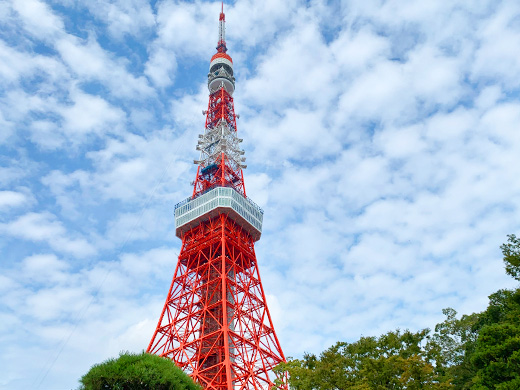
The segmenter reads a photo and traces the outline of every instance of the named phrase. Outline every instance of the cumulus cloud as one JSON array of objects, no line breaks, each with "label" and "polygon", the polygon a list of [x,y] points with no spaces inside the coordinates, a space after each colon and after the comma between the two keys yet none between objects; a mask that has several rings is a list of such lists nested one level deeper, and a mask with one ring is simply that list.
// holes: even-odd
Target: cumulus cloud
[{"label": "cumulus cloud", "polygon": [[64,120],[63,124],[67,131],[74,132],[80,136],[85,133],[92,132],[98,132],[103,131],[105,126],[117,127],[118,122],[122,121],[124,114],[121,110],[111,106],[103,99],[99,97],[77,92],[72,96],[73,104],[62,107],[59,111]]},{"label": "cumulus cloud", "polygon": [[10,191],[0,191],[0,210],[7,210],[13,208],[22,206],[28,203],[30,200],[29,196],[22,192]]},{"label": "cumulus cloud", "polygon": [[176,58],[180,54],[200,57],[209,51],[212,45],[206,38],[210,35],[210,20],[213,15],[207,6],[199,3],[190,4],[167,1],[160,3],[157,9],[156,21],[157,25],[157,37],[149,47],[149,58],[146,64],[145,73],[155,85],[162,88],[171,85],[176,78],[177,62]]},{"label": "cumulus cloud", "polygon": [[111,89],[112,94],[117,97],[126,97],[134,99],[137,96],[148,96],[153,93],[146,80],[143,76],[135,76],[125,69],[125,61],[120,58],[113,59],[111,54],[102,48],[96,40],[89,38],[86,42],[82,42],[75,37],[69,35],[57,41],[55,46],[64,61],[70,68],[75,73],[82,79],[89,80],[98,80],[102,81],[104,85]]},{"label": "cumulus cloud", "polygon": [[174,53],[163,48],[157,48],[151,55],[149,60],[146,65],[145,73],[152,81],[156,86],[163,87],[167,86],[173,83],[175,76],[176,67],[177,67],[175,55]]},{"label": "cumulus cloud", "polygon": [[22,267],[23,274],[30,279],[49,284],[62,283],[66,281],[66,271],[69,271],[70,265],[64,260],[60,259],[54,254],[40,254],[34,255],[28,257],[23,260]]},{"label": "cumulus cloud", "polygon": [[155,18],[150,4],[144,0],[117,0],[112,2],[98,1],[86,1],[81,4],[88,9],[91,14],[106,24],[110,34],[117,39],[123,39],[126,34],[139,36],[154,26]]},{"label": "cumulus cloud", "polygon": [[[55,356],[57,351],[52,346],[62,346],[66,340],[70,340],[63,356],[48,374],[48,379],[57,386],[65,386],[72,381],[66,378],[66,365],[76,379],[90,368],[76,353],[85,349],[89,359],[102,360],[109,356],[115,356],[122,350],[141,350],[153,331],[157,319],[146,314],[159,311],[164,299],[144,297],[137,293],[140,285],[151,287],[158,282],[167,283],[178,252],[165,248],[155,248],[145,252],[123,254],[113,261],[101,262],[91,267],[85,266],[75,270],[66,259],[58,257],[54,254],[37,254],[28,257],[1,276],[1,286],[13,288],[4,291],[3,305],[0,316],[13,326],[14,332],[5,337],[14,340],[29,330],[22,321],[37,322],[42,325],[30,330],[31,336],[44,341],[35,352],[38,357],[29,363],[35,375],[30,381],[38,383],[48,369],[49,355]],[[16,349],[8,349],[2,357],[2,366],[8,368],[9,375],[5,383],[18,383],[25,376],[20,366],[12,362],[20,357]],[[5,308],[17,311],[17,317],[11,318],[6,315]],[[119,305],[120,301],[125,301],[129,304]],[[113,338],[114,331],[119,335]]]},{"label": "cumulus cloud", "polygon": [[49,5],[38,0],[13,0],[12,3],[13,10],[20,16],[20,20],[25,30],[26,30],[32,35],[40,39],[50,40],[62,34],[64,27],[62,19],[54,13]]},{"label": "cumulus cloud", "polygon": [[12,221],[0,225],[0,228],[4,234],[26,240],[40,242],[44,242],[56,251],[71,254],[77,257],[84,257],[95,254],[96,250],[88,241],[81,237],[72,238],[63,225],[55,216],[47,212],[39,213],[30,212]]},{"label": "cumulus cloud", "polygon": [[184,148],[188,145],[183,135],[174,138],[171,130],[165,130],[156,133],[149,138],[126,133],[124,140],[118,140],[114,139],[108,142],[105,148],[89,152],[87,156],[95,167],[94,171],[79,169],[70,173],[54,170],[42,179],[44,184],[48,186],[55,195],[66,202],[68,191],[79,191],[87,202],[99,203],[101,195],[101,200],[114,199],[144,204],[148,201],[150,196],[171,198],[173,194],[178,192],[171,185],[186,173],[191,165],[184,160]]},{"label": "cumulus cloud", "polygon": [[520,28],[515,20],[520,11],[519,5],[514,2],[506,1],[498,5],[497,10],[491,17],[480,25],[477,32],[480,45],[475,54],[475,60],[471,69],[471,74],[474,80],[478,80],[482,82],[494,82],[501,85],[506,89],[517,88],[519,84],[519,58],[513,54],[520,49]]}]

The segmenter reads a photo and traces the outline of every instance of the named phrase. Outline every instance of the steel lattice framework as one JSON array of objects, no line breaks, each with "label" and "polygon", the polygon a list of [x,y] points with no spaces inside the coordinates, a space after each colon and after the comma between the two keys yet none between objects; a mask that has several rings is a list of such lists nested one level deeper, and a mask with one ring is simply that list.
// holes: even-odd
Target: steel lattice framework
[{"label": "steel lattice framework", "polygon": [[217,52],[211,59],[208,86],[210,92],[204,133],[200,135],[197,147],[201,157],[195,161],[198,167],[192,196],[175,206],[176,233],[182,240],[182,247],[168,295],[157,326],[147,351],[171,359],[197,382],[207,389],[233,390],[250,389],[267,389],[273,386],[272,368],[285,359],[273,327],[261,281],[253,243],[260,238],[263,211],[246,196],[242,169],[246,167],[244,153],[240,148],[241,139],[237,137],[236,118],[232,96],[235,85],[232,59],[226,54],[225,31],[225,16],[222,8],[220,16]]}]

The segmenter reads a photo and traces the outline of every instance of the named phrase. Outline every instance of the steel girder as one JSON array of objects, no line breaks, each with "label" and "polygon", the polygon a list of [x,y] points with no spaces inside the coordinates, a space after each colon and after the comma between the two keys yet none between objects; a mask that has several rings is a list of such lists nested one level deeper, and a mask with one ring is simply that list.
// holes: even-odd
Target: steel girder
[{"label": "steel girder", "polygon": [[224,213],[188,231],[183,238],[182,247],[173,279],[158,325],[148,348],[148,352],[169,358],[206,389],[232,390],[251,389],[268,389],[273,385],[272,368],[285,359],[273,327],[259,273],[252,239],[245,231]]}]

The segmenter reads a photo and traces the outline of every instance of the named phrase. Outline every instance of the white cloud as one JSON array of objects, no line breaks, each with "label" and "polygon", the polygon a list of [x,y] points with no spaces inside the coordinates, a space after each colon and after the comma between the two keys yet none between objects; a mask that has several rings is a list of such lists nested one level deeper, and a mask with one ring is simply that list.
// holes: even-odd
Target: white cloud
[{"label": "white cloud", "polygon": [[[93,364],[118,355],[121,350],[139,352],[147,345],[152,334],[165,298],[164,294],[143,296],[139,294],[141,286],[153,286],[157,283],[168,287],[177,252],[166,248],[155,248],[142,253],[124,254],[114,262],[101,262],[93,266],[70,267],[68,262],[51,254],[34,255],[25,259],[6,275],[0,275],[0,288],[11,287],[5,291],[3,302],[13,310],[17,308],[17,318],[7,317],[4,311],[0,311],[0,318],[13,325],[2,337],[10,343],[23,335],[32,343],[24,352],[35,350],[30,354],[36,358],[27,363],[32,372],[31,376],[18,364],[12,363],[19,361],[19,349],[5,348],[0,360],[9,373],[0,383],[2,387],[21,386],[25,383],[51,383],[55,386],[64,387],[71,386]],[[25,323],[39,323],[37,327],[28,327]],[[12,281],[14,277],[25,285],[16,284]],[[44,284],[36,288],[35,282]]]},{"label": "white cloud", "polygon": [[133,99],[147,97],[153,94],[153,91],[148,84],[144,76],[135,76],[126,70],[125,60],[113,56],[111,53],[105,50],[99,45],[98,41],[91,37],[84,42],[75,37],[69,35],[57,41],[55,45],[63,60],[69,67],[80,79],[89,80],[100,80],[108,87],[113,95],[117,97]]},{"label": "white cloud", "polygon": [[51,40],[62,34],[64,28],[62,19],[55,15],[49,5],[37,0],[12,0],[12,8],[18,13],[25,29],[32,35],[37,38]]},{"label": "white cloud", "polygon": [[281,158],[288,159],[294,159],[298,161],[314,161],[338,152],[341,146],[340,142],[336,137],[335,131],[323,126],[323,112],[308,112],[304,110],[286,109],[282,117],[266,113],[261,119],[256,118],[251,122],[244,123],[244,127],[249,130],[249,139],[245,146],[249,144],[254,145],[254,150],[247,157],[255,162],[263,161],[272,164],[279,164]]},{"label": "white cloud", "polygon": [[0,133],[0,144],[4,143],[4,142],[8,141],[14,132],[14,123],[9,121],[5,120],[2,113],[0,111],[0,127],[2,127],[2,133]]},{"label": "white cloud", "polygon": [[174,82],[177,65],[175,55],[176,54],[163,48],[159,48],[152,52],[149,60],[146,65],[145,73],[152,81],[156,86],[163,87],[170,85]]},{"label": "white cloud", "polygon": [[44,283],[48,284],[61,283],[66,282],[67,278],[66,271],[68,271],[70,267],[68,262],[61,260],[54,254],[37,254],[25,258],[22,263],[22,269],[24,277]]},{"label": "white cloud", "polygon": [[[126,273],[146,284],[147,284],[153,281],[149,278],[156,278],[167,279],[173,277],[173,269],[176,263],[179,252],[175,249],[163,248],[154,248],[146,252],[140,253],[126,253],[121,256],[121,269]],[[163,299],[167,299],[165,295]]]},{"label": "white cloud", "polygon": [[368,67],[372,66],[379,61],[387,57],[390,53],[390,39],[376,34],[365,28],[355,32],[348,30],[343,30],[339,36],[331,43],[330,47],[333,55],[339,67],[345,68],[345,72],[353,73],[349,78],[353,78],[354,75],[364,71]]},{"label": "white cloud", "polygon": [[406,75],[410,78],[412,88],[416,98],[421,100],[432,106],[437,105],[450,105],[460,100],[464,91],[460,84],[463,77],[460,70],[462,63],[465,59],[461,54],[459,57],[448,56],[444,54],[438,49],[427,46],[420,46],[410,53],[408,61],[403,70]]},{"label": "white cloud", "polygon": [[152,209],[148,209],[135,213],[122,213],[108,223],[106,238],[112,242],[125,243],[129,241],[149,239],[156,239],[170,235],[174,235],[169,230],[171,223],[171,215],[165,214],[156,208]]},{"label": "white cloud", "polygon": [[84,1],[82,5],[88,8],[90,13],[107,24],[109,33],[117,39],[123,39],[126,34],[140,36],[144,30],[150,29],[154,26],[155,20],[153,12],[149,3],[144,0],[118,0],[110,2],[102,1],[90,1]]},{"label": "white cloud", "polygon": [[260,206],[264,207],[268,204],[269,198],[269,193],[268,189],[271,183],[271,179],[268,175],[264,173],[256,174],[246,173],[247,177],[246,188],[246,192],[247,196]]},{"label": "white cloud", "polygon": [[[7,114],[12,122],[24,122],[24,128],[28,122],[27,129],[30,133],[30,139],[44,149],[56,149],[65,146],[77,146],[96,137],[102,138],[111,133],[116,134],[120,132],[126,120],[125,112],[118,107],[114,106],[101,97],[85,93],[78,89],[71,88],[68,102],[59,103],[55,97],[35,95],[19,90],[12,90],[4,99],[0,99],[0,104]],[[49,119],[37,119],[43,116]],[[22,133],[22,129],[18,129],[18,133]]]},{"label": "white cloud", "polygon": [[297,107],[302,111],[308,106],[313,107],[327,104],[340,87],[341,83],[335,84],[331,81],[336,79],[337,69],[333,65],[331,55],[320,34],[318,25],[308,20],[303,20],[295,26],[293,30],[274,44],[272,48],[261,58],[256,62],[253,76],[243,86],[245,93],[243,98],[251,103],[266,106],[272,109],[283,106],[288,103],[303,102],[308,104]]},{"label": "white cloud", "polygon": [[26,53],[19,52],[8,46],[4,41],[0,40],[0,76],[6,84],[18,80],[21,76],[31,72],[33,70],[34,66],[33,62],[31,61],[32,57]]},{"label": "white cloud", "polygon": [[[15,130],[20,134],[25,127],[30,133],[30,139],[44,149],[56,149],[64,146],[77,145],[90,139],[86,135],[104,136],[108,132],[117,133],[125,119],[125,112],[115,107],[101,97],[81,91],[71,79],[71,75],[61,61],[45,56],[18,51],[4,44],[0,48],[1,57],[0,64],[0,74],[3,74],[7,82],[14,85],[0,101],[0,108],[4,111],[0,115],[0,120],[8,131],[1,134],[7,140],[14,137],[14,123],[24,123]],[[120,76],[111,76],[108,70],[113,87],[123,94],[128,94],[136,88],[139,93],[146,95],[149,91],[142,77],[140,81],[124,73]],[[110,60],[103,57],[100,51],[95,55],[85,59],[79,52],[74,55],[87,68],[94,72],[88,76],[100,76],[107,77],[107,64],[111,67]],[[38,92],[25,91],[23,86],[29,80],[35,80]],[[57,122],[57,117],[63,119],[62,123]],[[112,66],[113,72],[118,73],[117,69]]]},{"label": "white cloud", "polygon": [[9,191],[0,191],[0,210],[4,211],[12,208],[16,208],[26,204],[30,202],[30,197],[23,192]]},{"label": "white cloud", "polygon": [[[237,2],[232,6],[225,4],[224,9],[226,16],[226,22],[230,25],[228,35],[232,46],[233,42],[237,41],[243,44],[247,47],[253,47],[257,45],[261,45],[265,42],[272,39],[277,33],[290,25],[297,16],[298,7],[301,3],[296,0],[290,0],[281,2],[274,0],[268,0],[261,2],[249,0],[245,1]],[[213,22],[216,9],[211,9],[212,20]],[[214,33],[211,37],[216,36],[216,28]]]},{"label": "white cloud", "polygon": [[180,153],[186,144],[181,138],[174,138],[170,130],[163,130],[154,134],[148,139],[137,135],[127,134],[123,141],[113,140],[107,142],[106,148],[97,151],[93,151],[88,154],[96,169],[90,172],[79,170],[66,175],[56,171],[44,179],[44,183],[51,186],[56,194],[63,193],[68,187],[79,185],[89,200],[92,200],[94,194],[101,194],[104,199],[121,199],[127,201],[146,202],[150,196],[159,197],[164,196],[171,200],[172,194],[164,191],[192,166],[184,161]]},{"label": "white cloud", "polygon": [[61,222],[56,220],[55,216],[47,212],[39,213],[30,212],[11,222],[0,224],[0,229],[5,234],[14,237],[18,237],[25,240],[34,241],[43,241],[56,251],[61,252],[68,253],[77,257],[84,257],[95,254],[96,250],[88,241],[81,237],[75,238],[69,237],[69,234]]},{"label": "white cloud", "polygon": [[31,140],[42,147],[44,149],[56,149],[62,146],[66,142],[66,138],[61,130],[54,121],[46,120],[35,120],[30,124],[31,132]]},{"label": "white cloud", "polygon": [[[163,241],[170,242],[174,237],[172,214],[173,205],[187,196],[189,191],[189,183],[192,179],[189,169],[193,164],[185,161],[180,151],[185,149],[180,138],[176,144],[170,130],[164,130],[148,138],[135,135],[128,135],[122,140],[112,140],[107,143],[105,148],[87,154],[94,168],[90,170],[79,169],[69,173],[59,170],[50,171],[42,180],[42,184],[47,187],[60,210],[60,215],[64,220],[82,224],[85,231],[90,231],[90,240],[99,251],[122,247],[139,241],[144,245],[151,242]],[[186,182],[184,186],[175,185],[181,179]],[[89,218],[84,220],[85,210],[89,210]],[[108,213],[105,204],[112,204]]]},{"label": "white cloud", "polygon": [[495,85],[481,89],[479,96],[475,100],[475,104],[477,108],[484,110],[488,109],[494,105],[503,97],[503,93],[500,87]]},{"label": "white cloud", "polygon": [[0,98],[0,103],[5,117],[14,122],[23,122],[26,116],[27,116],[32,112],[46,112],[49,106],[55,103],[55,99],[51,98],[45,99],[40,96],[27,93],[20,89],[12,89],[7,92],[5,97]]},{"label": "white cloud", "polygon": [[[406,127],[390,128],[376,135],[374,142],[382,149],[387,157],[396,159],[403,158],[407,158],[424,152],[427,148],[427,144],[421,136],[422,129],[418,124]],[[367,177],[374,177],[374,175],[367,175]]]},{"label": "white cloud", "polygon": [[82,286],[75,287],[69,286],[64,288],[58,287],[52,287],[45,289],[41,289],[27,298],[27,310],[36,321],[46,321],[57,318],[59,315],[68,314],[74,314],[78,307],[85,307],[89,302],[89,295]]},{"label": "white cloud", "polygon": [[[192,55],[203,56],[207,56],[215,44],[216,46],[217,32],[216,22],[218,22],[218,17],[215,12],[205,5],[201,3],[192,4],[168,1],[164,1],[159,4],[156,18],[158,24],[157,29],[158,37],[155,43],[159,47],[164,47]],[[215,36],[215,42],[211,41],[211,36]]]},{"label": "white cloud", "polygon": [[10,186],[20,181],[24,180],[27,176],[31,168],[33,168],[35,164],[31,162],[15,160],[13,159],[7,159],[5,166],[0,166],[0,185],[5,186]]},{"label": "white cloud", "polygon": [[506,1],[499,5],[496,13],[491,16],[488,20],[481,24],[477,32],[479,40],[479,46],[475,53],[475,59],[471,71],[472,79],[477,80],[492,81],[497,82],[507,89],[513,88],[519,86],[520,71],[520,59],[514,53],[520,52],[520,28],[515,20],[520,12],[519,6],[516,2]]},{"label": "white cloud", "polygon": [[157,37],[148,48],[149,58],[145,66],[145,73],[155,85],[162,88],[171,85],[177,76],[177,55],[181,53],[191,55],[200,56],[210,52],[211,44],[207,38],[211,36],[209,26],[210,15],[215,16],[210,13],[208,8],[198,3],[191,4],[181,3],[174,3],[170,1],[165,1],[158,4],[156,19],[157,27]]},{"label": "white cloud", "polygon": [[52,217],[49,213],[45,214],[29,213],[15,221],[11,222],[8,226],[4,225],[4,229],[7,227],[9,232],[14,235],[18,235],[25,239],[34,240],[44,240],[49,239],[55,236],[64,234],[65,231],[62,225],[58,222],[52,221]]},{"label": "white cloud", "polygon": [[76,91],[71,96],[73,104],[63,106],[58,109],[59,114],[63,117],[65,131],[74,134],[70,138],[73,140],[76,135],[80,139],[85,133],[101,133],[107,131],[117,132],[117,128],[120,122],[124,120],[125,113],[118,108],[112,106],[100,97]]}]

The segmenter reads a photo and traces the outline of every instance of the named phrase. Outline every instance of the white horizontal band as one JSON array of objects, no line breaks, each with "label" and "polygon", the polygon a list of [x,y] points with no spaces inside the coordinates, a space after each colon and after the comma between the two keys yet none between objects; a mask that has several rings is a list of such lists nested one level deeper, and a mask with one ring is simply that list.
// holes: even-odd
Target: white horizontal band
[{"label": "white horizontal band", "polygon": [[233,66],[232,62],[225,58],[221,58],[216,58],[215,59],[211,61],[210,66],[210,70],[213,65],[218,64],[220,63],[225,64],[233,68]]},{"label": "white horizontal band", "polygon": [[194,199],[189,198],[175,206],[175,215],[176,235],[180,238],[188,231],[197,226],[202,222],[223,213],[227,215],[251,235],[254,241],[259,240],[261,234],[263,218],[263,210],[250,200],[239,193],[234,189],[230,187],[217,187]]}]

